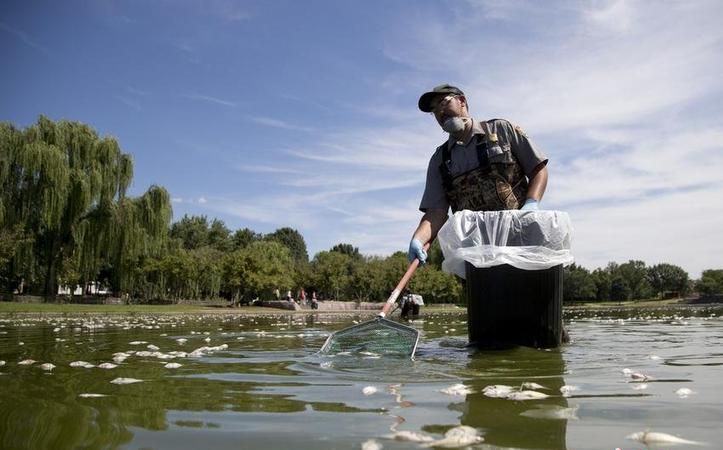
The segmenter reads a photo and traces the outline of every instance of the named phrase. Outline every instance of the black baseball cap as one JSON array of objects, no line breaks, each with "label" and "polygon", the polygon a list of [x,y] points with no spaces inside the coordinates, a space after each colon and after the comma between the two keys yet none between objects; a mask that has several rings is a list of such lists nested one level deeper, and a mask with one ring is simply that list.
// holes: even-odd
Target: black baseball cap
[{"label": "black baseball cap", "polygon": [[420,110],[424,112],[432,112],[430,105],[431,100],[435,97],[439,95],[447,95],[451,94],[464,96],[464,93],[458,88],[454,86],[447,84],[443,84],[433,88],[432,91],[427,92],[422,95],[419,100],[418,105]]}]

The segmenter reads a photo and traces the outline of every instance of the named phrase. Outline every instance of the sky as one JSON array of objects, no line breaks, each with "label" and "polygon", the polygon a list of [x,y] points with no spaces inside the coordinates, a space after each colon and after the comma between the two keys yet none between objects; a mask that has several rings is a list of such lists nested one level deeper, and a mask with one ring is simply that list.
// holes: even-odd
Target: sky
[{"label": "sky", "polygon": [[549,159],[549,183],[541,208],[568,212],[574,227],[572,252],[578,264],[591,270],[630,260],[679,265],[696,279],[703,270],[723,268],[723,2],[700,0],[673,1],[353,0],[125,0],[49,1],[3,0],[0,6],[0,119],[23,129],[37,121],[38,115],[87,123],[102,136],[114,136],[135,161],[130,195],[140,195],[155,183],[170,191],[176,221],[186,214],[221,219],[231,231],[246,227],[263,234],[288,226],[302,233],[311,256],[342,242],[354,245],[364,254],[384,256],[405,248],[422,214],[418,211],[429,157],[445,136],[432,117],[417,110],[418,96],[437,84],[452,83],[465,91],[474,119],[504,118],[520,126]]}]

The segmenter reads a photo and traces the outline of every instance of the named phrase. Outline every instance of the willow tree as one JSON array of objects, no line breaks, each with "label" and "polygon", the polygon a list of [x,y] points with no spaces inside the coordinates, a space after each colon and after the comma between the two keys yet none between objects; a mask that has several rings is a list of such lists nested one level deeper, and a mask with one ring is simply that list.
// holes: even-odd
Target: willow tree
[{"label": "willow tree", "polygon": [[119,269],[129,251],[121,246],[131,244],[130,253],[153,250],[158,244],[153,240],[163,236],[170,220],[170,199],[163,188],[153,188],[137,199],[126,199],[126,191],[134,173],[131,155],[122,152],[116,140],[110,137],[99,137],[95,130],[82,123],[66,121],[53,122],[42,115],[36,124],[20,131],[5,123],[0,130],[1,168],[3,194],[0,198],[0,217],[3,227],[20,225],[27,235],[35,237],[15,250],[12,263],[18,272],[30,275],[30,283],[42,283],[44,296],[53,298],[57,290],[58,274],[69,268],[65,267],[70,261],[84,278],[95,276],[100,266],[112,256]]}]

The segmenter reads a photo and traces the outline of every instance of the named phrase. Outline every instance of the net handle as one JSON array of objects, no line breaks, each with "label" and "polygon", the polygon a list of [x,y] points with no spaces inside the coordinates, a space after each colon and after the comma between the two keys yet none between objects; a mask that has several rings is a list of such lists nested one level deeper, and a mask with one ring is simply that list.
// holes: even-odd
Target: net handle
[{"label": "net handle", "polygon": [[[378,316],[379,317],[383,318],[387,315],[401,293],[413,275],[420,263],[419,259],[415,258],[410,264],[405,273],[400,280],[397,285],[388,298]],[[425,251],[429,249],[431,243],[426,243],[423,247]]]}]

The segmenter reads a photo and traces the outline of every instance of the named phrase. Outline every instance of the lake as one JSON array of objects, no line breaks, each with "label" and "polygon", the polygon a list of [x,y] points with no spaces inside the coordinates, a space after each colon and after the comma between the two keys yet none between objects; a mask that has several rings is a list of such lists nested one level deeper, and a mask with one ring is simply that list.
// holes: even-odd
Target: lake
[{"label": "lake", "polygon": [[236,314],[152,315],[8,315],[0,317],[0,443],[2,449],[396,449],[440,448],[611,449],[660,448],[656,440],[680,439],[674,448],[700,448],[691,441],[717,448],[723,446],[723,388],[721,366],[723,362],[723,305],[652,309],[567,310],[564,321],[573,341],[556,350],[516,349],[483,352],[466,349],[466,314],[462,308],[456,312],[428,314],[409,324],[422,332],[415,359],[316,355],[329,333],[370,318],[352,314],[286,313],[246,316]]}]

